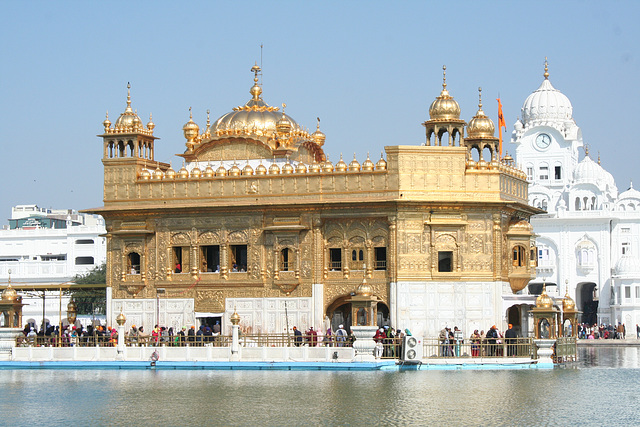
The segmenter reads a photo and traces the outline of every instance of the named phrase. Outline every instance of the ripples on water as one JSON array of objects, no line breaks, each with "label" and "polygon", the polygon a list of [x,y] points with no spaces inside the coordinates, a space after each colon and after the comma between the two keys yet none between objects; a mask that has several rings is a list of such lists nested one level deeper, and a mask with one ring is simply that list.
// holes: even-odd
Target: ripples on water
[{"label": "ripples on water", "polygon": [[543,370],[377,372],[263,371],[148,371],[32,370],[0,371],[0,423],[14,425],[198,425],[545,425],[631,425],[637,423],[637,385],[640,381],[640,348],[580,348],[581,362],[563,369]]}]

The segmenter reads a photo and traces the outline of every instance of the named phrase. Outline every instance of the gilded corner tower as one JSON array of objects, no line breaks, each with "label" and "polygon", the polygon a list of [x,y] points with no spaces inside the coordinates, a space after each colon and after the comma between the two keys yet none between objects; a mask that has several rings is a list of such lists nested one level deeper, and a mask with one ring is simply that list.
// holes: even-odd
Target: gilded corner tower
[{"label": "gilded corner tower", "polygon": [[[434,335],[446,324],[467,330],[484,329],[505,320],[508,297],[522,290],[535,274],[536,253],[529,217],[540,211],[527,205],[527,176],[498,154],[493,124],[480,108],[468,125],[460,117],[460,107],[447,90],[446,80],[425,121],[427,142],[421,145],[387,146],[380,159],[340,160],[333,165],[324,154],[325,137],[318,120],[316,132],[309,133],[281,108],[266,104],[259,81],[260,67],[254,66],[250,100],[212,122],[208,118],[203,130],[190,118],[183,128],[186,141],[180,168],[154,160],[154,123],[150,120],[146,127],[132,108],[129,92],[126,108],[113,126],[107,117],[103,124],[104,207],[90,210],[105,217],[107,232],[108,317],[124,312],[128,323],[152,328],[155,323],[176,328],[220,321],[224,334],[230,329],[230,315],[237,309],[244,333],[282,333],[288,327],[325,329],[329,325],[352,325],[350,299],[365,278],[377,302],[377,324],[411,329],[414,334]],[[482,159],[484,149],[489,148],[490,158]]]}]

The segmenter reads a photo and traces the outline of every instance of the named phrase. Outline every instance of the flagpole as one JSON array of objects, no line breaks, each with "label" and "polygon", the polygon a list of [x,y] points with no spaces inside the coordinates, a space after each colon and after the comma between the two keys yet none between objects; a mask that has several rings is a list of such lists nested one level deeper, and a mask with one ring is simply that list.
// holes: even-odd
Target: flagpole
[{"label": "flagpole", "polygon": [[503,127],[504,127],[506,131],[506,122],[505,124],[502,108],[501,100],[500,96],[496,99],[498,103],[498,117],[499,139],[499,160],[503,159],[502,158],[502,131]]}]

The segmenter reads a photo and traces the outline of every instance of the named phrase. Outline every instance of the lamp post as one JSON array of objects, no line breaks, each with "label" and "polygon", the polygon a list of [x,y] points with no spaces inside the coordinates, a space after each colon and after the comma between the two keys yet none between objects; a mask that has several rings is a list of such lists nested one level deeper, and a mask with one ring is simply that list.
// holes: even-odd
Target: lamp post
[{"label": "lamp post", "polygon": [[126,318],[121,310],[121,313],[117,316],[116,321],[118,325],[117,329],[118,333],[117,344],[117,359],[122,360],[124,357],[124,353],[125,329],[124,324],[125,326]]},{"label": "lamp post", "polygon": [[231,360],[239,360],[239,333],[238,335],[240,317],[234,308],[234,312],[231,316],[230,320],[232,324],[232,333],[231,354]]}]

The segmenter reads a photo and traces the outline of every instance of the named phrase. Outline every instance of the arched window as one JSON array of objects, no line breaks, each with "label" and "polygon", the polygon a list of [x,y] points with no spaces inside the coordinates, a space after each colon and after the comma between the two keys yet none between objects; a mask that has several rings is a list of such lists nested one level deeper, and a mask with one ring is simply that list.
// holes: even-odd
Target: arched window
[{"label": "arched window", "polygon": [[547,210],[547,200],[545,199],[543,199],[541,205],[541,209],[546,210]]},{"label": "arched window", "polygon": [[291,251],[289,248],[285,248],[281,250],[280,258],[280,271],[290,271],[292,266],[292,262]]},{"label": "arched window", "polygon": [[576,211],[580,211],[580,199],[578,196],[575,200],[575,209]]},{"label": "arched window", "polygon": [[132,274],[140,274],[140,256],[137,252],[132,252],[128,254],[128,265],[129,273]]},{"label": "arched window", "polygon": [[514,267],[519,267],[526,266],[526,262],[527,258],[526,256],[527,252],[526,252],[524,247],[519,245],[513,247],[513,256],[512,263]]}]

